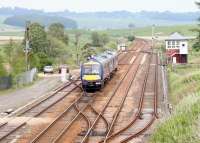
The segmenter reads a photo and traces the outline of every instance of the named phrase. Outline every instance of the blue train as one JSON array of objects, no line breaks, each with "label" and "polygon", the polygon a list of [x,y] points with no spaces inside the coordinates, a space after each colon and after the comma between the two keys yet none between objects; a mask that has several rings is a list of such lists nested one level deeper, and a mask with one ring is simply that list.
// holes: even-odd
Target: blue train
[{"label": "blue train", "polygon": [[105,81],[111,78],[112,74],[116,71],[117,71],[118,63],[118,56],[117,52],[109,51],[107,51],[99,55],[91,57],[87,62],[81,65],[81,73],[82,87],[87,90],[88,89],[100,89],[104,87]]}]

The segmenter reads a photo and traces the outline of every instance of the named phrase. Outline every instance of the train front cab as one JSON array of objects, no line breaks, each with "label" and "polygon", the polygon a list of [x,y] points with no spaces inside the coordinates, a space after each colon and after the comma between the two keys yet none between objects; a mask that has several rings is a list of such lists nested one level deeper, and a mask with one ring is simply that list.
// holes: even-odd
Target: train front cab
[{"label": "train front cab", "polygon": [[81,75],[82,85],[83,89],[87,90],[94,89],[98,89],[98,90],[102,88],[103,85],[104,87],[103,75],[102,77],[103,73],[102,66],[100,63],[91,61],[91,62],[84,64],[81,66]]}]

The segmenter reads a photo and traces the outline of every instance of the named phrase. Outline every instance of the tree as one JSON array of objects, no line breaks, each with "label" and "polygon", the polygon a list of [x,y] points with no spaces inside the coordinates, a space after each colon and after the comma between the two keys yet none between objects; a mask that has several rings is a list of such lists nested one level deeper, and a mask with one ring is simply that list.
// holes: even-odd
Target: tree
[{"label": "tree", "polygon": [[[194,29],[192,30],[198,33],[197,39],[196,37],[196,42],[193,46],[193,50],[194,48],[197,52],[198,51],[200,50],[200,28],[196,28],[198,29]],[[200,2],[196,2],[197,5],[200,9]],[[198,21],[200,22],[200,17]],[[200,25],[199,24],[199,26],[200,26]]]},{"label": "tree", "polygon": [[130,40],[131,42],[135,40],[135,36],[131,35],[129,35],[128,38],[129,42]]},{"label": "tree", "polygon": [[10,74],[15,75],[19,73],[24,72],[25,68],[25,58],[23,49],[23,45],[21,43],[17,43],[12,40],[10,40],[10,42],[4,46],[5,58],[4,56],[5,61],[5,65],[6,64],[8,68],[7,69],[7,73]]},{"label": "tree", "polygon": [[101,46],[102,42],[101,44],[101,38],[99,33],[97,32],[93,32],[91,37],[92,41],[92,45],[94,46],[98,46],[96,47]]},{"label": "tree", "polygon": [[111,49],[117,50],[117,42],[113,41],[111,43],[110,41],[108,45],[109,49]]},{"label": "tree", "polygon": [[52,58],[49,58],[45,53],[41,52],[42,53],[37,53],[36,56],[38,57],[39,61],[38,68],[39,70],[43,70],[43,67],[47,65],[52,65],[53,63],[53,62]]},{"label": "tree", "polygon": [[62,41],[66,44],[68,44],[69,40],[69,38],[67,34],[65,33],[65,29],[64,25],[63,25],[60,23],[54,23],[50,25],[48,30],[48,34],[52,36],[57,38],[58,39]]},{"label": "tree", "polygon": [[23,47],[21,44],[13,43],[13,48],[14,46],[12,56],[12,61],[10,65],[12,67],[11,72],[12,76],[13,74],[14,76],[23,72],[26,70],[26,66],[24,52],[22,47]]},{"label": "tree", "polygon": [[29,27],[29,34],[30,46],[31,50],[30,59],[31,67],[36,67],[40,70],[42,70],[43,66],[45,66],[45,64],[51,63],[51,57],[49,57],[51,52],[48,39],[47,38],[47,34],[44,27],[37,23],[31,23]]},{"label": "tree", "polygon": [[14,47],[14,43],[12,39],[10,39],[8,44],[6,45],[5,46],[4,50],[6,55],[8,59],[8,63],[11,64],[12,62],[12,56],[13,58],[12,54],[13,56]]},{"label": "tree", "polygon": [[50,42],[49,47],[49,54],[47,54],[55,60],[53,61],[57,61],[56,62],[61,64],[65,64],[68,59],[71,55],[71,52],[65,43],[60,40],[58,40],[58,39],[51,36],[48,36],[49,44]]},{"label": "tree", "polygon": [[[55,16],[49,16],[46,14],[38,14],[34,13],[36,14],[15,14],[14,16],[10,16],[4,20],[4,24],[9,25],[23,27],[27,26],[25,25],[26,21],[31,21],[36,22],[42,25],[47,26],[51,25],[53,23],[58,22],[63,24],[66,28],[71,29],[76,29],[78,27],[77,22],[71,19],[63,17]],[[13,15],[12,13],[11,15]]]},{"label": "tree", "polygon": [[92,41],[92,45],[98,47],[104,47],[109,41],[109,37],[106,33],[100,34],[97,32],[93,32],[91,37]]},{"label": "tree", "polygon": [[100,38],[101,38],[101,42],[104,47],[110,40],[108,35],[104,33],[105,34],[102,34]]},{"label": "tree", "polygon": [[0,77],[5,76],[6,75],[6,71],[3,64],[3,59],[1,55],[0,56]]},{"label": "tree", "polygon": [[97,53],[95,51],[93,47],[92,49],[92,45],[93,44],[87,43],[82,47],[81,52],[82,50],[82,54],[81,54],[84,59],[84,60],[93,55]]},{"label": "tree", "polygon": [[32,23],[29,28],[30,34],[29,33],[30,37],[30,47],[32,50],[32,52],[37,53],[42,53],[40,52],[47,53],[48,51],[48,46],[47,35],[45,31],[45,28],[39,24],[37,23]]}]

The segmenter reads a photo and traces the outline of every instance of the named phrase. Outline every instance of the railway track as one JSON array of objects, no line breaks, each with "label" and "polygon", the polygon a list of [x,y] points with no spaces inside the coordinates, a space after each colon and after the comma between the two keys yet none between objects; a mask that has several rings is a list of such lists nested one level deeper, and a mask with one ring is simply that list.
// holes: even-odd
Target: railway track
[{"label": "railway track", "polygon": [[[82,143],[87,142],[91,135],[93,135],[91,136],[98,134],[99,136],[99,133],[95,132],[94,133],[95,128],[99,122],[100,118],[101,117],[103,116],[105,118],[103,114],[108,111],[109,106],[117,106],[114,104],[119,104],[119,102],[117,103],[112,103],[114,99],[115,101],[120,99],[122,102],[121,101],[121,106],[119,106],[118,110],[121,110],[122,107],[125,99],[126,99],[126,94],[127,94],[134,79],[135,73],[136,75],[138,68],[139,70],[139,65],[137,68],[133,66],[137,60],[139,56],[137,56],[137,58],[130,64],[129,62],[129,67],[125,74],[116,87],[111,96],[107,99],[106,103],[102,104],[105,105],[99,109],[100,111],[98,115],[94,120],[92,126],[91,124],[91,128],[87,131],[85,135],[81,135],[83,136],[83,138],[75,141],[76,142],[80,142]],[[104,133],[100,133],[100,134],[102,137],[105,133],[105,136],[108,132],[110,132],[112,128],[111,125],[110,127],[111,123],[112,122],[107,120],[107,125],[108,123],[109,127],[108,129],[104,131]],[[132,77],[133,76],[132,80],[128,83],[126,83],[128,78]],[[125,90],[125,96],[121,93],[124,88]],[[118,111],[114,112],[116,113],[111,113],[116,115],[117,112],[120,112]],[[87,113],[89,112],[85,112],[85,115],[89,114]],[[114,120],[118,117],[116,116],[115,115]],[[137,69],[136,71],[132,69]],[[133,57],[133,56],[134,55],[130,56]]]},{"label": "railway track", "polygon": [[140,49],[136,49],[136,47],[138,47],[140,43],[139,44],[140,40],[137,40],[132,46],[134,47],[130,49],[132,50],[129,51],[127,50],[123,52],[120,53],[122,54],[124,54],[120,57],[119,62],[120,60],[119,65],[128,65],[131,64],[127,62],[130,62],[132,58],[134,55],[133,53],[139,50]]},{"label": "railway track", "polygon": [[[153,105],[152,109],[153,107],[153,112],[151,114],[151,119],[147,122],[146,123],[144,126],[133,134],[126,138],[121,141],[121,143],[126,143],[133,139],[134,138],[139,137],[143,133],[149,129],[149,128],[158,117],[158,111],[157,113],[158,103],[158,88],[157,90],[158,84],[158,79],[157,81],[158,73],[158,60],[156,55],[155,73],[155,78],[154,76],[155,80],[154,86],[153,90],[154,88],[154,94]],[[150,67],[150,63],[149,65],[148,72],[147,72],[144,83],[143,90],[140,103],[138,108],[139,110],[137,114],[135,119],[132,121],[132,125],[131,126],[137,123],[136,122],[136,121],[141,119],[141,115],[146,111],[142,111],[144,108],[145,93],[146,88],[147,84],[147,80],[149,75]],[[153,56],[153,54],[151,57],[151,61]]]},{"label": "railway track", "polygon": [[[58,89],[50,96],[31,107],[16,114],[17,118],[23,117],[30,118],[15,127],[10,126],[10,131],[0,137],[0,141],[6,141],[6,139],[18,130],[25,126],[27,122],[33,118],[46,118],[50,117],[51,121],[45,125],[40,127],[40,129],[36,131],[32,130],[33,133],[29,136],[21,136],[18,142],[43,143],[43,142],[54,143],[70,143],[74,142],[78,143],[97,142],[101,143],[120,142],[125,143],[139,136],[149,129],[158,116],[157,110],[158,106],[158,58],[152,50],[149,49],[149,43],[140,39],[136,41],[134,49],[132,49],[127,53],[120,54],[119,60],[121,76],[114,87],[114,91],[110,92],[103,91],[95,93],[86,93],[80,86],[80,82],[79,80],[69,83],[69,84]],[[124,106],[127,106],[127,100],[130,100],[130,96],[135,96],[130,89],[134,86],[133,84],[136,79],[139,71],[142,73],[142,69],[144,74],[143,78],[140,82],[142,88],[138,103],[137,111],[132,118],[130,122],[123,124],[127,126],[120,128],[117,126],[121,124],[118,119],[123,118],[122,113],[124,109]],[[153,102],[151,106],[153,110],[151,113],[147,113],[152,117],[148,121],[144,123],[142,127],[136,130],[132,133],[128,132],[127,131],[141,121],[145,112],[145,102],[149,97],[146,96],[148,81],[153,81],[155,86],[152,86],[148,92],[152,92]],[[8,126],[9,121],[4,123],[0,124],[0,130]],[[78,94],[71,94],[76,91]],[[152,59],[156,59],[154,64]],[[150,73],[153,74],[150,78]],[[62,93],[64,95],[58,95]]]},{"label": "railway track", "polygon": [[[5,120],[7,119],[7,121],[6,121],[0,125],[0,142],[3,142],[7,137],[11,135],[18,130],[25,126],[30,119],[31,121],[31,118],[35,118],[39,116],[44,113],[51,108],[66,98],[68,98],[73,91],[74,91],[81,87],[80,86],[81,82],[77,79],[78,80],[72,81],[61,87],[56,89],[55,90],[55,91],[47,97],[41,100],[35,104],[31,106],[26,108],[23,110],[13,114],[7,117]],[[23,117],[25,117],[27,118],[19,122],[18,119]],[[59,93],[63,93],[62,95]]]},{"label": "railway track", "polygon": [[[42,142],[50,142],[55,143],[60,141],[64,135],[65,134],[69,131],[70,127],[72,127],[80,117],[81,116],[85,117],[84,118],[84,120],[87,124],[87,127],[85,128],[89,128],[84,131],[86,131],[86,135],[90,135],[92,128],[92,127],[96,126],[93,124],[96,123],[99,119],[103,119],[103,121],[106,126],[106,131],[107,133],[109,129],[108,128],[109,124],[108,122],[102,114],[102,112],[99,112],[92,107],[92,103],[88,101],[87,101],[83,103],[87,105],[82,105],[80,108],[80,102],[79,104],[77,100],[76,102],[72,103],[72,105],[66,110],[57,118],[46,128],[35,138],[31,141],[31,143]],[[57,135],[53,136],[54,139],[53,140],[49,140],[47,139],[49,134],[48,133],[49,131],[54,130],[54,132],[57,132],[53,129],[57,129],[56,124],[60,124],[58,122],[61,117],[64,117],[62,116],[71,109],[74,108],[75,108],[77,112],[68,124],[64,125],[63,124],[64,128],[63,128],[59,131],[58,131]],[[90,117],[90,119],[87,118],[87,117],[83,112],[86,110],[90,110],[96,117],[92,122]],[[86,142],[84,141],[87,140],[87,137],[85,138],[83,138],[82,142]],[[112,99],[111,97],[108,101],[107,106]],[[126,75],[128,74],[131,68],[131,66],[130,66],[129,70],[128,70]],[[47,140],[41,140],[41,138],[45,138]],[[124,80],[126,76],[123,77],[122,81]],[[119,86],[123,83],[122,82],[118,84],[120,85]],[[94,97],[91,99],[93,100],[96,98]],[[83,98],[83,96],[79,98]],[[116,91],[118,88],[117,86]],[[134,63],[130,64],[132,65]],[[86,93],[83,94],[86,95]],[[106,108],[105,106],[104,110]],[[46,137],[43,136],[46,135]],[[66,136],[65,139],[66,141]],[[113,95],[114,97],[114,94]]]},{"label": "railway track", "polygon": [[144,111],[143,112],[144,106],[145,94],[147,83],[149,76],[149,75],[153,54],[151,54],[151,56],[149,60],[147,72],[146,71],[145,77],[143,83],[142,90],[138,106],[137,112],[135,116],[130,122],[130,123],[126,125],[126,126],[109,136],[105,136],[107,137],[99,142],[101,143],[112,142],[118,142],[125,143],[132,140],[134,138],[138,137],[143,133],[148,130],[151,125],[152,125],[156,118],[158,118],[157,107],[158,109],[158,88],[157,90],[158,84],[158,78],[157,80],[158,74],[158,59],[156,55],[156,59],[155,68],[154,83],[155,81],[153,89],[154,91],[153,107],[153,111],[151,114],[152,117],[151,118],[147,123],[144,123],[145,125],[133,134],[128,133],[127,137],[126,137],[120,141],[120,135],[124,135],[122,134],[136,124],[138,120],[142,120]]},{"label": "railway track", "polygon": [[[77,118],[79,118],[79,116],[82,116],[85,120],[87,124],[88,128],[90,126],[90,122],[85,115],[81,113],[91,104],[92,100],[94,100],[94,97],[88,96],[87,97],[87,93],[83,91],[83,94],[75,101],[63,112],[48,126],[39,134],[31,141],[31,143],[42,142],[56,142],[61,136],[64,131],[70,128]],[[72,118],[68,121],[67,120],[66,122],[65,115],[69,114],[70,111],[71,113]],[[79,109],[78,104],[79,104],[81,103],[83,104],[81,108],[82,109]],[[76,114],[72,115],[74,113],[72,112],[77,112]],[[80,102],[83,101],[85,102]]]}]

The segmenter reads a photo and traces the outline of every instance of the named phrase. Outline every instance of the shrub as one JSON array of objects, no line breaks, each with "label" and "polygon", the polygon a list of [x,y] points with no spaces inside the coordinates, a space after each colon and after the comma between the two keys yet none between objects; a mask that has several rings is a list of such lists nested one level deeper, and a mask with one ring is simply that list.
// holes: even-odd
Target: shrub
[{"label": "shrub", "polygon": [[5,76],[6,75],[6,71],[3,65],[3,60],[1,56],[0,57],[0,77],[3,76]]},{"label": "shrub", "polygon": [[131,35],[130,36],[129,35],[127,39],[132,42],[133,41],[135,40],[135,36]]}]

